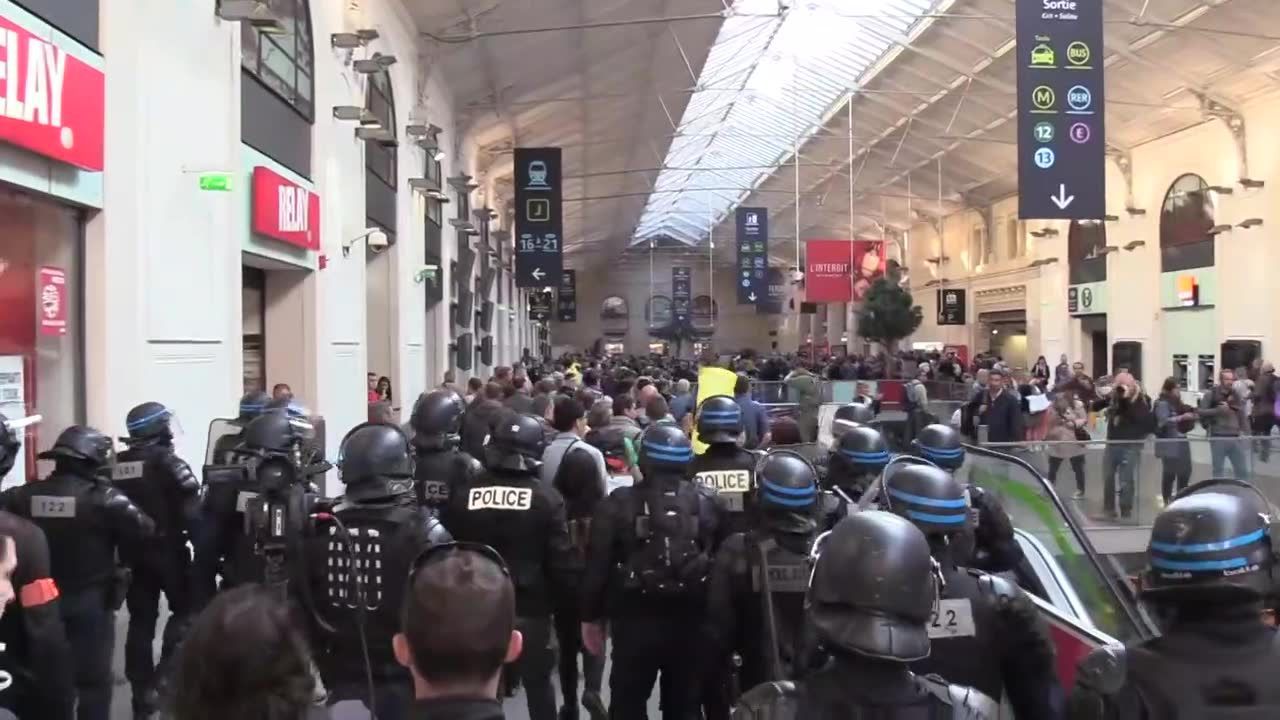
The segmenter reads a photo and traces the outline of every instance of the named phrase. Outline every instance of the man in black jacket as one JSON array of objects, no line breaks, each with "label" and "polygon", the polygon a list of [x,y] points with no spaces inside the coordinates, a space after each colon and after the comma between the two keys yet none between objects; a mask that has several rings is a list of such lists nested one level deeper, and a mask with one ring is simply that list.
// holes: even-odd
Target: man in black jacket
[{"label": "man in black jacket", "polygon": [[1118,486],[1120,517],[1125,518],[1131,517],[1134,501],[1135,483],[1142,446],[1140,442],[1154,431],[1154,421],[1150,401],[1142,392],[1133,376],[1127,373],[1118,373],[1114,379],[1114,385],[1109,398],[1097,401],[1093,409],[1105,411],[1107,422],[1107,440],[1120,442],[1109,442],[1104,455],[1104,512],[1110,517],[1116,516],[1117,475],[1120,481]]},{"label": "man in black jacket", "polygon": [[483,456],[485,439],[492,433],[496,421],[507,410],[502,403],[503,390],[501,385],[492,382],[485,385],[468,407],[462,421],[461,434],[461,449],[476,459]]},{"label": "man in black jacket", "polygon": [[977,438],[977,425],[986,425],[988,429],[986,443],[1017,443],[1023,441],[1021,401],[1017,394],[1008,390],[1004,373],[1000,370],[994,369],[989,372],[987,388],[979,391],[967,405],[965,414],[966,422],[965,433],[971,437]]}]

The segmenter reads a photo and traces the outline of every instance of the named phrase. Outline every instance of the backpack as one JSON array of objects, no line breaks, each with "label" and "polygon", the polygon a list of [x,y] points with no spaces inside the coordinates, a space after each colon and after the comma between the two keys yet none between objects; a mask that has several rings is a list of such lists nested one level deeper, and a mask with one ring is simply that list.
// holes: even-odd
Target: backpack
[{"label": "backpack", "polygon": [[655,482],[649,487],[637,487],[633,497],[638,506],[635,515],[634,536],[622,567],[624,590],[658,598],[676,598],[687,597],[701,590],[709,573],[710,559],[700,539],[700,522],[701,499],[694,486],[684,483],[671,490],[665,490]]}]

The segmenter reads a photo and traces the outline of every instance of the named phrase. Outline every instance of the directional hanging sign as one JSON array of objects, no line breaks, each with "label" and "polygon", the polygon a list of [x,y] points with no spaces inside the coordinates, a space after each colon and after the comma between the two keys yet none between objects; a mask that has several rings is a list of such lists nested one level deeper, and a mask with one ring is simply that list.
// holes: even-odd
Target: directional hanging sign
[{"label": "directional hanging sign", "polygon": [[945,288],[937,291],[936,299],[937,305],[937,322],[938,326],[951,325],[966,325],[966,299],[965,290],[960,288]]},{"label": "directional hanging sign", "polygon": [[516,224],[515,231],[516,287],[539,288],[554,284],[561,274],[563,247],[561,177],[561,148],[517,148],[514,152],[514,171]]},{"label": "directional hanging sign", "polygon": [[576,293],[576,270],[563,270],[557,292],[557,317],[559,322],[576,322],[577,318]]},{"label": "directional hanging sign", "polygon": [[691,277],[690,268],[686,266],[674,266],[672,270],[672,312],[675,323],[679,326],[687,326],[690,322],[691,300]]},{"label": "directional hanging sign", "polygon": [[532,321],[546,321],[551,317],[552,311],[552,293],[548,291],[536,291],[529,294],[528,305],[528,319]]},{"label": "directional hanging sign", "polygon": [[756,207],[739,207],[736,212],[737,275],[735,283],[737,287],[737,299],[739,304],[754,304],[767,300],[768,294],[767,264],[768,260],[768,208]]},{"label": "directional hanging sign", "polygon": [[768,286],[768,292],[767,297],[756,304],[756,312],[761,315],[776,314],[781,314],[783,304],[786,298],[786,283],[782,268],[768,267],[766,274]]},{"label": "directional hanging sign", "polygon": [[1105,165],[1103,12],[1100,0],[1016,0],[1016,37],[1017,71],[1019,216],[1024,219],[1102,219],[1105,215]]}]

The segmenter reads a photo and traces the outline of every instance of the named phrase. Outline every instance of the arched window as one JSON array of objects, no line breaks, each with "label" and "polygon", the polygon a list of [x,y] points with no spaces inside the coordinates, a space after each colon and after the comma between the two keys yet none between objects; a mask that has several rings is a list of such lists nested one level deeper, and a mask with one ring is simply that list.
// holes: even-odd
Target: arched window
[{"label": "arched window", "polygon": [[1099,282],[1107,280],[1107,269],[1105,253],[1103,249],[1107,243],[1107,233],[1105,223],[1095,220],[1072,221],[1069,228],[1068,239],[1069,281],[1072,284]]},{"label": "arched window", "polygon": [[379,125],[391,133],[391,139],[383,141],[370,141],[365,144],[366,174],[366,211],[369,221],[388,231],[389,239],[394,240],[396,224],[397,159],[395,102],[389,74],[384,70],[369,76],[366,98],[366,109],[377,118]]},{"label": "arched window", "polygon": [[646,306],[646,320],[651,329],[664,328],[670,325],[673,321],[672,302],[670,298],[660,295],[651,296]]},{"label": "arched window", "polygon": [[622,296],[610,296],[602,302],[600,314],[602,333],[606,336],[625,336],[629,328],[629,309],[627,301]]},{"label": "arched window", "polygon": [[1161,270],[1167,272],[1212,266],[1214,262],[1214,207],[1207,183],[1198,175],[1186,174],[1175,180],[1166,194],[1161,210],[1160,226]]},{"label": "arched window", "polygon": [[242,66],[271,90],[278,95],[309,121],[314,120],[314,60],[311,24],[307,0],[267,0],[267,4],[284,26],[283,33],[264,33],[246,21],[241,23]]},{"label": "arched window", "polygon": [[692,325],[695,330],[702,331],[712,331],[715,327],[718,310],[718,306],[709,295],[699,295],[694,298],[692,302],[691,315]]}]

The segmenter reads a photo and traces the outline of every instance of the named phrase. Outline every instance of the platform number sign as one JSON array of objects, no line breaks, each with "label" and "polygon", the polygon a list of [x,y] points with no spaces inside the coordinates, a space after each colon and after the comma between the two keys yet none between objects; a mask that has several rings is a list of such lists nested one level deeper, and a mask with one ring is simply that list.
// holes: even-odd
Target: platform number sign
[{"label": "platform number sign", "polygon": [[523,288],[541,288],[555,284],[561,275],[563,258],[563,244],[561,178],[561,148],[515,148],[514,156],[515,210],[516,214],[515,237],[516,285]]},{"label": "platform number sign", "polygon": [[1015,0],[1017,73],[1019,216],[1024,219],[1102,219],[1105,215],[1105,163],[1103,21],[1101,0]]}]

